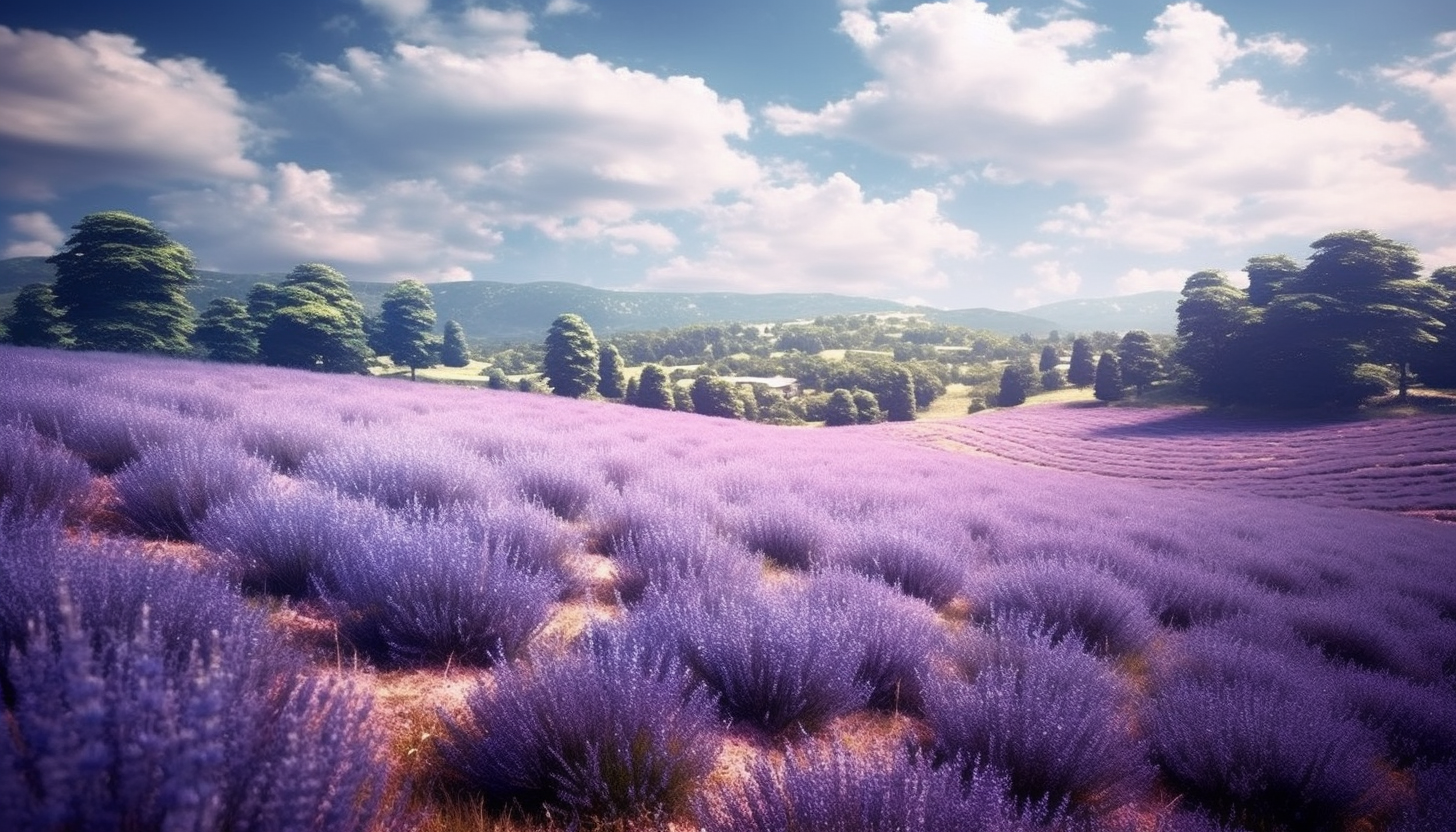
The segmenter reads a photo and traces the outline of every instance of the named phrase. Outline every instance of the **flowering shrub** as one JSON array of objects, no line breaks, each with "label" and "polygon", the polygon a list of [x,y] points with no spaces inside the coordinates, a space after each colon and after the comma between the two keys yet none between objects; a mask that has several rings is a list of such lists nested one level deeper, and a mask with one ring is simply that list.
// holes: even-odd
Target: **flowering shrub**
[{"label": "flowering shrub", "polygon": [[1364,801],[1379,782],[1375,767],[1379,746],[1372,732],[1353,719],[1337,715],[1330,706],[1300,695],[1300,689],[1237,676],[1216,681],[1182,680],[1165,687],[1153,698],[1148,719],[1153,757],[1167,777],[1188,799],[1227,823],[1242,825],[1273,823],[1308,829],[1341,828],[1356,821],[1371,808]]},{"label": "flowering shrub", "polygon": [[1143,649],[1154,635],[1155,623],[1146,611],[1146,603],[1140,595],[1106,572],[1080,564],[1045,561],[1030,561],[1002,567],[986,576],[971,590],[974,604],[974,620],[984,623],[996,620],[1018,620],[1047,635],[1054,644],[1070,637],[1087,650],[1099,655],[1127,656]]},{"label": "flowering shrub", "polygon": [[1037,640],[1019,641],[1014,652],[993,657],[968,680],[951,676],[934,677],[925,688],[925,714],[935,736],[934,750],[940,758],[987,766],[1006,775],[1019,809],[1045,820],[1072,811],[1114,808],[1138,797],[1150,783],[1143,745],[1134,735],[1126,712],[1127,694],[1120,682],[1101,662],[1081,652]]},{"label": "flowering shrub", "polygon": [[0,806],[10,830],[107,829],[374,830],[391,815],[385,796],[387,768],[378,753],[379,737],[368,725],[369,699],[348,688],[277,678],[255,663],[264,659],[256,652],[235,653],[236,641],[214,636],[209,656],[195,649],[180,663],[166,637],[149,624],[145,607],[137,611],[137,626],[128,634],[83,625],[84,615],[63,602],[58,629],[40,628],[30,648],[14,657],[8,669],[10,730],[0,739]]},{"label": "flowering shrub", "polygon": [[414,441],[398,432],[356,432],[338,435],[325,447],[307,456],[299,468],[299,475],[349,495],[371,499],[390,509],[416,509],[436,511],[471,502],[485,503],[498,489],[492,469],[481,460],[460,448],[443,442]]},{"label": "flowering shrub", "polygon": [[578,818],[666,817],[684,810],[694,789],[714,766],[718,744],[713,703],[676,662],[654,662],[628,643],[616,642],[573,654],[541,660],[533,666],[507,665],[496,669],[493,684],[480,684],[470,693],[465,720],[447,720],[447,735],[439,747],[455,781],[495,803]]},{"label": "flowering shrub", "polygon": [[830,617],[842,617],[846,634],[861,658],[854,678],[871,687],[868,706],[882,710],[919,714],[923,707],[922,685],[931,673],[931,662],[940,652],[947,638],[931,609],[922,602],[906,597],[890,588],[862,576],[839,571],[828,571],[814,576],[799,601],[805,609],[825,611]]},{"label": "flowering shrub", "polygon": [[825,558],[828,562],[878,579],[934,606],[944,605],[962,593],[968,558],[964,552],[948,551],[943,543],[937,544],[922,534],[896,525],[875,522],[854,524],[838,533]]},{"label": "flowering shrub", "polygon": [[384,666],[463,665],[487,666],[519,655],[543,624],[561,588],[555,576],[522,570],[514,564],[515,554],[498,540],[474,540],[465,528],[446,523],[394,520],[365,541],[363,549],[333,556],[326,565],[326,577],[315,583],[353,647]]},{"label": "flowering shrub", "polygon": [[121,513],[147,535],[182,540],[191,540],[198,525],[212,507],[261,485],[270,473],[264,464],[233,446],[199,440],[151,447],[113,478],[119,499]]},{"label": "flowering shrub", "polygon": [[831,719],[866,705],[872,690],[856,679],[865,649],[850,639],[839,616],[808,607],[775,593],[744,590],[717,597],[697,597],[685,590],[655,598],[630,616],[627,624],[638,643],[668,645],[718,698],[720,711],[727,720],[747,723],[774,735],[791,731],[812,732]]},{"label": "flowering shrub", "polygon": [[379,507],[372,503],[343,496],[307,483],[298,483],[283,487],[271,485],[257,488],[211,509],[195,527],[194,539],[227,560],[232,574],[245,589],[292,597],[303,597],[312,593],[314,582],[324,578],[328,563],[355,559],[384,524]]},{"label": "flowering shrub", "polygon": [[92,478],[86,465],[63,448],[53,444],[32,430],[0,424],[0,507],[0,522],[16,520],[28,515],[51,512],[68,513],[77,508],[89,489]]},{"label": "flowering shrub", "polygon": [[951,767],[933,768],[925,758],[910,754],[856,754],[840,744],[817,743],[804,748],[788,750],[781,769],[762,756],[751,765],[746,782],[699,801],[698,820],[707,832],[824,830],[835,832],[1011,832],[1032,827],[1015,820],[1012,808],[1002,796],[1000,781],[983,772],[964,785],[960,772]]}]

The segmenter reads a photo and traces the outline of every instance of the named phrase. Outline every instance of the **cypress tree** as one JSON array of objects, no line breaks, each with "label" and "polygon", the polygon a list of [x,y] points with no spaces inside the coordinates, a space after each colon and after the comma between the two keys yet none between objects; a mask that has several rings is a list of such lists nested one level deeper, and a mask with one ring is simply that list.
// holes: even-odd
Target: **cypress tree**
[{"label": "cypress tree", "polygon": [[435,362],[432,334],[436,319],[432,294],[427,286],[418,280],[408,279],[398,283],[384,295],[379,320],[379,352],[389,355],[394,364],[408,366],[414,381],[417,368],[433,366]]},{"label": "cypress tree", "polygon": [[916,417],[916,387],[913,376],[910,371],[902,367],[896,367],[891,376],[889,389],[883,405],[885,418],[889,421],[913,421]]},{"label": "cypress tree", "polygon": [[1126,333],[1120,342],[1117,351],[1119,367],[1123,383],[1135,386],[1139,394],[1144,393],[1161,375],[1161,363],[1151,337],[1146,331],[1134,330]]},{"label": "cypress tree", "polygon": [[463,327],[457,322],[453,320],[447,320],[444,326],[443,337],[441,349],[441,362],[444,366],[456,368],[468,366],[470,359],[470,354]]},{"label": "cypress tree", "polygon": [[1111,352],[1103,352],[1097,364],[1094,388],[1094,395],[1096,399],[1106,402],[1117,401],[1123,399],[1123,382],[1117,356]]},{"label": "cypress tree", "polygon": [[555,319],[546,339],[543,373],[555,395],[578,398],[596,390],[599,380],[599,345],[589,325],[578,314],[566,313]]},{"label": "cypress tree", "polygon": [[614,344],[606,344],[601,347],[599,355],[599,380],[597,386],[598,393],[604,397],[614,399],[623,398],[626,394],[625,366],[620,353]]},{"label": "cypress tree", "polygon": [[272,294],[275,307],[259,338],[259,351],[265,364],[340,373],[367,373],[367,360],[370,355],[364,328],[364,310],[342,274],[327,265],[313,263],[296,266]]},{"label": "cypress tree", "polygon": [[1074,340],[1067,373],[1067,381],[1074,386],[1083,387],[1093,383],[1095,379],[1095,366],[1093,360],[1089,341],[1083,337],[1079,337]]}]

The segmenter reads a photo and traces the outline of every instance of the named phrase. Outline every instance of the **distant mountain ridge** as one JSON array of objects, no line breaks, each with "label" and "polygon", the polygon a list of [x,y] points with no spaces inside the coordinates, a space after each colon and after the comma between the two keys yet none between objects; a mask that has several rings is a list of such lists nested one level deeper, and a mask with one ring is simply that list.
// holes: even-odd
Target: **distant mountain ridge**
[{"label": "distant mountain ridge", "polygon": [[[1155,292],[1117,298],[1071,301],[1045,305],[1018,313],[984,308],[943,310],[877,299],[824,293],[640,292],[601,289],[567,282],[530,282],[464,281],[430,284],[439,321],[457,320],[472,339],[515,341],[544,337],[553,319],[564,312],[577,312],[599,333],[652,330],[704,323],[779,322],[824,316],[881,313],[923,314],[930,321],[1013,335],[1127,330],[1172,333],[1176,324],[1177,292]],[[199,280],[187,293],[193,305],[202,310],[216,297],[244,297],[255,282],[280,282],[283,273],[247,274],[199,271]],[[0,308],[5,307],[23,284],[53,281],[52,268],[39,257],[0,259]],[[368,310],[377,311],[391,283],[350,281],[352,288]]]}]

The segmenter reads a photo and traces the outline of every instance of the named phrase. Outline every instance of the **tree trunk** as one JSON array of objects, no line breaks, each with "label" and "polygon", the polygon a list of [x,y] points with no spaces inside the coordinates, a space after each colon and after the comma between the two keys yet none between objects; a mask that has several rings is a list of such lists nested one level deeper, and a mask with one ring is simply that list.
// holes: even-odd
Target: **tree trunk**
[{"label": "tree trunk", "polygon": [[1408,364],[1402,360],[1399,365],[1399,390],[1398,399],[1403,402],[1407,400],[1407,395],[1410,379],[1408,372]]}]

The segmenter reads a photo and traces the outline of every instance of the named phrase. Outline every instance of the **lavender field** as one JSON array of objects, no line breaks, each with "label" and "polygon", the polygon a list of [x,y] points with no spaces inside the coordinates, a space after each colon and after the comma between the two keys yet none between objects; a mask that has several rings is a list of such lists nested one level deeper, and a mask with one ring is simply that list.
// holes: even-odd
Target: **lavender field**
[{"label": "lavender field", "polygon": [[1327,506],[1345,506],[1410,513],[1430,513],[1456,520],[1456,420],[1434,414],[1395,419],[1325,420],[1304,416],[1270,417],[1218,415],[1193,408],[1116,408],[1059,405],[985,412],[970,420],[887,424],[881,429],[917,444],[986,455],[1034,466],[1138,480],[1166,486],[1226,490],[1261,496],[1295,498]]},{"label": "lavender field", "polygon": [[[1385,830],[1415,832],[1456,829],[1456,525],[1398,513],[1452,508],[1452,430],[1440,418],[1210,431],[1190,412],[1030,408],[909,429],[789,429],[536,395],[125,356],[0,348],[0,688],[8,731],[0,741],[0,829],[349,829],[1058,830]],[[966,443],[981,454],[952,453],[915,444]]]}]

